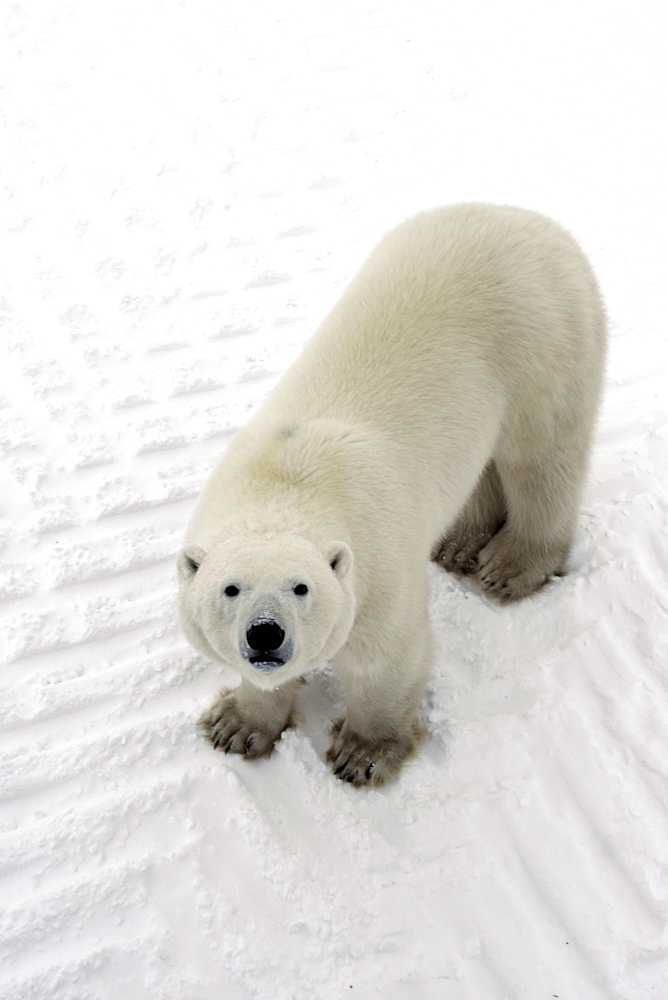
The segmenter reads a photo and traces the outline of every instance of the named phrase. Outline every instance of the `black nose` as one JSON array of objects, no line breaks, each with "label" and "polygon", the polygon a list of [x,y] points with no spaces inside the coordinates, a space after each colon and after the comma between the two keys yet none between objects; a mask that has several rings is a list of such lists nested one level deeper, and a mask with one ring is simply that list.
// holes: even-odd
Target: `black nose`
[{"label": "black nose", "polygon": [[248,630],[246,636],[249,647],[254,650],[261,652],[271,652],[279,649],[284,640],[285,634],[279,625],[275,621],[268,620],[252,624]]}]

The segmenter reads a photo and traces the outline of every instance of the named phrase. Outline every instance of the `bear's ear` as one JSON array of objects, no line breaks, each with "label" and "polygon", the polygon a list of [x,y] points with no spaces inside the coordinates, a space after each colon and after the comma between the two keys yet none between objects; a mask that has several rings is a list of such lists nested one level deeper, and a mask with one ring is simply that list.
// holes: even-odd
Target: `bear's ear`
[{"label": "bear's ear", "polygon": [[180,580],[184,582],[188,582],[194,577],[206,555],[205,551],[200,546],[191,545],[183,549],[179,554],[177,558],[177,569]]},{"label": "bear's ear", "polygon": [[335,542],[330,545],[327,551],[326,557],[332,569],[341,581],[351,574],[353,566],[353,555],[349,546],[344,542]]}]

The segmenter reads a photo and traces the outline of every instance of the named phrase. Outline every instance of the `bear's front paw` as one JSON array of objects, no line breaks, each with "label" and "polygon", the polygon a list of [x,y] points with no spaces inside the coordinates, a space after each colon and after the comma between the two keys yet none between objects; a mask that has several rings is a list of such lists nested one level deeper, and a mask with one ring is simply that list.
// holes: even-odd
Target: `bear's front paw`
[{"label": "bear's front paw", "polygon": [[425,732],[416,719],[408,731],[401,732],[393,731],[376,738],[362,736],[348,729],[345,720],[339,719],[332,725],[333,742],[327,753],[326,758],[336,776],[358,787],[365,786],[377,787],[396,777],[402,766],[417,750]]},{"label": "bear's front paw", "polygon": [[270,755],[278,738],[283,730],[283,725],[277,730],[268,726],[243,711],[233,693],[224,692],[199,721],[200,730],[215,748],[227,753],[241,754],[246,759],[251,760]]}]

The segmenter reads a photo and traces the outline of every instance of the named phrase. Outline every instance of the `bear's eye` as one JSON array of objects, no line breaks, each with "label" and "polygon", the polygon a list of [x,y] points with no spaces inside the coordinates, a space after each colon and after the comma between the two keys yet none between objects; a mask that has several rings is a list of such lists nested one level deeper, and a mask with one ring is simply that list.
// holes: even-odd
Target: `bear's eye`
[{"label": "bear's eye", "polygon": [[234,585],[227,585],[224,590],[224,594],[228,597],[232,598],[238,596],[240,592],[239,588]]},{"label": "bear's eye", "polygon": [[307,585],[303,584],[297,584],[293,589],[293,593],[297,596],[304,596],[308,593],[308,589]]}]

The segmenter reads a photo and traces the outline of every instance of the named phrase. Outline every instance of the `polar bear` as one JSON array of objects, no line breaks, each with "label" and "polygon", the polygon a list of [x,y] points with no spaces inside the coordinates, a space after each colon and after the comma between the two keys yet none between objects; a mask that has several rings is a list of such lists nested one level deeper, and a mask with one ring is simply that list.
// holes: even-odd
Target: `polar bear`
[{"label": "polar bear", "polygon": [[520,208],[466,204],[424,212],[398,226],[382,240],[264,405],[228,448],[197,502],[178,561],[180,621],[185,635],[203,655],[234,667],[242,677],[240,687],[222,692],[201,723],[215,747],[252,759],[269,754],[282,731],[293,723],[295,695],[305,675],[324,660],[334,660],[346,697],[346,717],[335,722],[328,760],[336,776],[357,786],[379,785],[393,777],[418,747],[424,732],[416,716],[433,654],[427,610],[427,564],[430,557],[448,571],[468,576],[487,594],[506,602],[526,597],[563,572],[573,535],[601,389],[606,339],[604,310],[593,271],[572,237],[551,220]]}]

